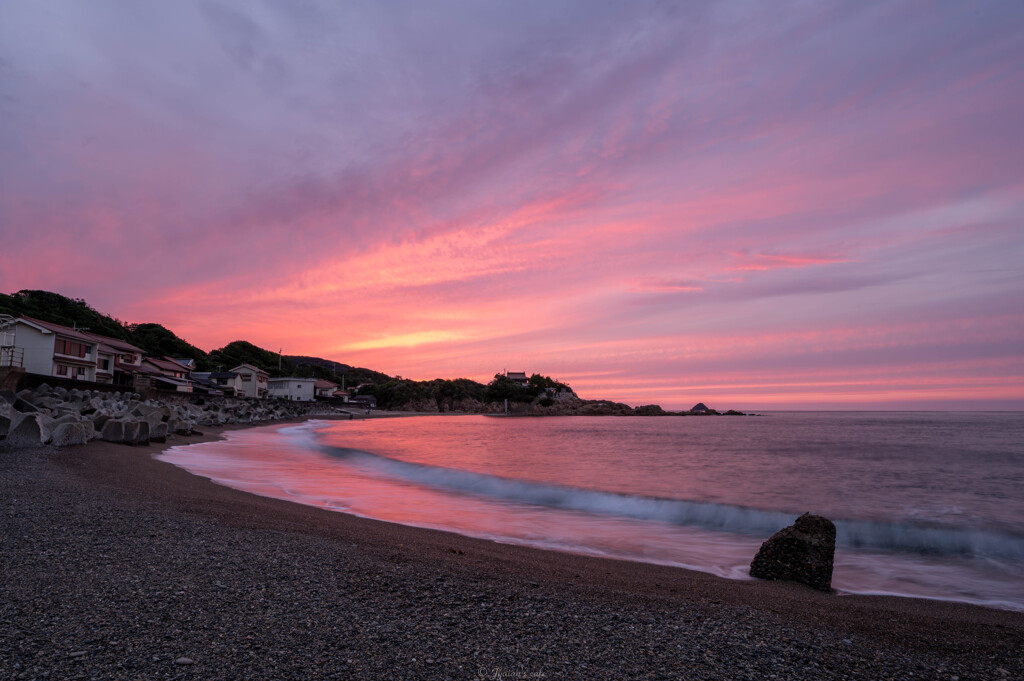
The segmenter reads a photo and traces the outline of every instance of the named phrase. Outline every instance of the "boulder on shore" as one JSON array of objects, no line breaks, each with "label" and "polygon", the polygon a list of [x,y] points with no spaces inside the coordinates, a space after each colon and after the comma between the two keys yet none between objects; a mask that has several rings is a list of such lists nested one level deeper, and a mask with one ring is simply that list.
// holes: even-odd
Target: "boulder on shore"
[{"label": "boulder on shore", "polygon": [[47,434],[42,424],[42,415],[37,413],[25,413],[11,410],[11,421],[5,442],[6,446],[13,448],[26,447],[36,447],[45,443]]},{"label": "boulder on shore", "polygon": [[138,393],[104,392],[74,389],[52,388],[44,384],[32,390],[25,389],[17,393],[0,389],[0,444],[5,450],[49,444],[62,447],[81,444],[95,438],[130,445],[146,445],[152,442],[165,442],[170,436],[195,434],[194,427],[201,423],[209,425],[254,422],[292,417],[314,413],[335,412],[335,408],[311,402],[292,402],[244,400],[232,398],[193,398],[188,402],[181,403],[141,398]]},{"label": "boulder on shore", "polygon": [[117,443],[124,442],[125,436],[125,427],[123,421],[115,419],[107,419],[103,424],[99,438],[105,441]]},{"label": "boulder on shore", "polygon": [[830,591],[835,549],[836,529],[833,522],[824,517],[805,513],[798,518],[794,525],[784,528],[765,541],[751,563],[750,575],[756,578],[774,580],[796,581],[823,591]]},{"label": "boulder on shore", "polygon": [[86,428],[82,423],[76,422],[66,422],[57,425],[53,432],[51,440],[51,444],[55,446],[61,447],[86,444],[89,438]]}]

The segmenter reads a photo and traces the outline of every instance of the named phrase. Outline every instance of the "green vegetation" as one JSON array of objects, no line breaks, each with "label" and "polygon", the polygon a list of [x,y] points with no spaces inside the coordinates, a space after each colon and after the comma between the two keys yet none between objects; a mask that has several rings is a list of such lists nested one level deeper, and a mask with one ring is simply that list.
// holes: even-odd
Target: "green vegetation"
[{"label": "green vegetation", "polygon": [[148,355],[156,357],[170,356],[196,359],[198,366],[202,367],[207,357],[206,353],[176,336],[173,332],[157,323],[127,324],[113,317],[98,312],[81,299],[70,299],[55,293],[36,290],[23,290],[10,295],[0,294],[0,314],[9,314],[13,316],[26,316],[129,342],[146,351]]},{"label": "green vegetation", "polygon": [[530,376],[525,386],[509,378],[504,374],[499,373],[495,375],[493,380],[486,386],[485,401],[492,402],[498,402],[507,399],[511,402],[517,402],[524,403],[531,402],[546,391],[557,392],[563,390],[572,390],[567,384],[556,381],[550,377],[534,374]]},{"label": "green vegetation", "polygon": [[[209,361],[214,367],[216,371],[228,371],[237,366],[244,363],[263,369],[273,376],[282,376],[287,375],[283,361],[279,371],[279,354],[258,347],[246,341],[238,340],[230,343],[223,348],[211,351],[208,356]],[[290,363],[287,368],[291,368]]]},{"label": "green vegetation", "polygon": [[127,341],[144,350],[149,357],[192,358],[200,371],[228,371],[241,364],[250,364],[266,371],[272,376],[293,376],[323,379],[345,385],[350,390],[360,386],[359,394],[376,396],[379,409],[400,409],[412,405],[422,409],[433,403],[439,411],[450,411],[470,403],[499,402],[507,399],[511,402],[528,403],[540,396],[542,404],[550,405],[552,401],[544,392],[570,389],[568,385],[534,373],[524,386],[499,373],[487,386],[467,378],[417,381],[315,357],[280,355],[242,340],[233,341],[222,348],[207,353],[175,335],[172,331],[157,323],[127,324],[113,317],[98,312],[81,299],[70,299],[56,293],[34,290],[23,290],[10,295],[0,294],[0,314],[23,315]]},{"label": "green vegetation", "polygon": [[291,375],[299,377],[311,377],[322,378],[345,386],[350,389],[364,383],[374,383],[392,380],[390,376],[384,373],[365,368],[351,366],[346,364],[320,358],[303,356],[284,356],[284,362],[291,362],[293,369]]},{"label": "green vegetation", "polygon": [[128,324],[129,341],[138,347],[145,349],[148,355],[157,357],[190,358],[196,360],[198,370],[211,370],[207,353],[179,338],[171,331],[156,323]]},{"label": "green vegetation", "polygon": [[55,293],[38,290],[22,290],[10,295],[0,294],[0,314],[8,314],[15,317],[26,316],[66,326],[90,331],[94,333],[131,342],[130,333],[123,323],[116,319],[98,312],[81,299],[70,299]]},{"label": "green vegetation", "polygon": [[375,396],[378,407],[384,409],[399,409],[412,404],[420,405],[435,404],[438,410],[442,412],[458,409],[460,403],[466,400],[484,401],[486,389],[484,385],[472,380],[463,378],[453,380],[437,379],[430,381],[416,381],[398,378],[390,378],[384,381],[379,381],[363,387],[358,394]]}]

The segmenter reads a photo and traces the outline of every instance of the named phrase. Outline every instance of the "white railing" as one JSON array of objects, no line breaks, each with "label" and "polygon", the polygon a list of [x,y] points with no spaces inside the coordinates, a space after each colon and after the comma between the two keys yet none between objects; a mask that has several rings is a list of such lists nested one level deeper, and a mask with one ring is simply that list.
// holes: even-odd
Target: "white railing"
[{"label": "white railing", "polygon": [[15,343],[15,335],[12,329],[14,318],[10,315],[4,314],[0,314],[0,347],[12,347]]},{"label": "white railing", "polygon": [[2,314],[0,317],[0,366],[7,367],[22,367],[24,360],[24,349],[15,346],[15,333],[13,329],[13,325],[15,318],[10,315]]},{"label": "white railing", "polygon": [[24,349],[11,346],[0,347],[0,367],[23,367],[24,357]]}]

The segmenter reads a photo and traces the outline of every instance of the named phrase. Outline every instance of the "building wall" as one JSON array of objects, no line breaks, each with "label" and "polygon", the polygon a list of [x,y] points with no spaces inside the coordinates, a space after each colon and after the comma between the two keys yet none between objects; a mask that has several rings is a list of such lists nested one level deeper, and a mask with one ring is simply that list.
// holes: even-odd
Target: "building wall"
[{"label": "building wall", "polygon": [[236,392],[240,395],[248,397],[257,397],[257,374],[249,370],[241,370],[236,380]]},{"label": "building wall", "polygon": [[[66,355],[68,361],[62,361],[62,354],[55,354],[52,358],[53,367],[52,375],[70,379],[92,381],[96,381],[96,367],[98,344],[94,342],[83,341],[76,339],[70,339],[58,333],[55,339],[54,346],[63,339],[71,342],[86,346],[84,357],[73,355]],[[58,373],[58,367],[61,365],[68,367],[68,374],[63,376]],[[81,362],[88,362],[88,366],[81,366]],[[85,369],[84,373],[79,373],[81,369]]]},{"label": "building wall", "polygon": [[[115,361],[115,356],[104,352],[97,352],[97,359],[96,382],[111,383],[113,379],[113,369]],[[105,360],[107,363],[107,369],[103,371],[100,367]]]},{"label": "building wall", "polygon": [[46,375],[52,375],[54,370],[53,357],[55,334],[45,334],[20,322],[16,325],[15,338],[15,346],[24,349],[24,367],[27,372]]},{"label": "building wall", "polygon": [[[15,346],[24,349],[24,367],[27,372],[75,380],[96,381],[97,343],[71,339],[73,341],[87,346],[86,357],[73,357],[67,362],[61,362],[61,357],[55,354],[55,342],[61,334],[44,333],[24,323],[18,323],[15,332]],[[57,372],[59,363],[69,367],[67,376],[60,376]],[[84,375],[78,375],[78,369],[82,361],[89,362]]]},{"label": "building wall", "polygon": [[313,401],[315,397],[314,393],[315,379],[271,379],[269,383],[270,389],[270,396],[296,401]]},{"label": "building wall", "polygon": [[[261,381],[261,375],[252,369],[244,367],[235,367],[230,371],[239,374],[235,382],[237,395],[248,397],[260,397],[265,395],[268,390],[267,376],[263,376]],[[251,376],[248,381],[244,380],[245,375]]]}]

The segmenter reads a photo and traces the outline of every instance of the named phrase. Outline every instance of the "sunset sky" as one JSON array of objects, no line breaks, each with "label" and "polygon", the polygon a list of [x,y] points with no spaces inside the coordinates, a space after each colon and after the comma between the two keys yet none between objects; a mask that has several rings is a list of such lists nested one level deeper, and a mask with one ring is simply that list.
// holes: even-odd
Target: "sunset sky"
[{"label": "sunset sky", "polygon": [[135,2],[6,0],[0,11],[0,292],[36,287],[75,297],[127,322],[159,322],[206,351],[240,338],[283,353],[313,355],[416,379],[467,377],[485,381],[502,369],[544,373],[569,382],[582,396],[684,409],[700,400],[719,408],[1024,409],[1024,2],[507,2]]}]

